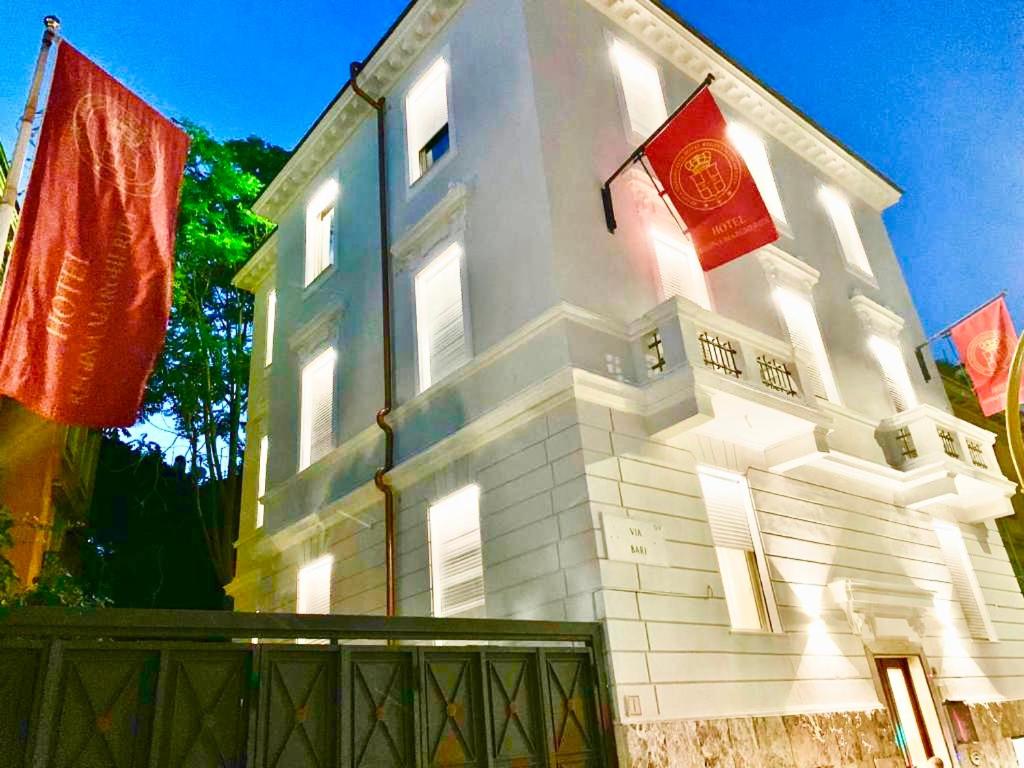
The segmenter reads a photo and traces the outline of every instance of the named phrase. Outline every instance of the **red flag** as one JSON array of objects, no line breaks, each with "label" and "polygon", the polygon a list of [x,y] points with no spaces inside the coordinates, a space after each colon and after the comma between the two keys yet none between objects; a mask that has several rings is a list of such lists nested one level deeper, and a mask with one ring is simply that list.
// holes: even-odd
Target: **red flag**
[{"label": "red flag", "polygon": [[951,329],[952,340],[972,382],[984,415],[989,416],[1005,410],[1007,389],[1011,363],[1017,341],[1017,336],[1004,298],[1000,297],[960,322]]},{"label": "red flag", "polygon": [[97,427],[128,426],[135,423],[147,380],[163,342],[171,301],[174,241],[179,188],[187,151],[188,136],[73,48],[61,42],[37,152],[15,242],[5,294],[0,305],[0,391],[53,421]]},{"label": "red flag", "polygon": [[777,230],[752,177],[742,158],[726,136],[727,124],[709,89],[705,88],[648,144],[645,151],[652,167],[686,225],[704,270],[711,270],[779,238]]}]

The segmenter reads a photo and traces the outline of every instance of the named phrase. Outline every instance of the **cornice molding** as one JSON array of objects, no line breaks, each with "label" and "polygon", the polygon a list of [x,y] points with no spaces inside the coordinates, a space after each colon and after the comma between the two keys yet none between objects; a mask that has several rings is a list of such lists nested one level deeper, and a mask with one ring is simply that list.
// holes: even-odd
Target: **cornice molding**
[{"label": "cornice molding", "polygon": [[278,246],[278,237],[276,229],[260,246],[241,269],[237,272],[232,280],[232,285],[247,292],[255,294],[268,279],[272,279],[276,269]]},{"label": "cornice molding", "polygon": [[[283,169],[265,190],[252,208],[259,214],[276,221],[299,193],[344,144],[363,120],[372,114],[370,107],[354,94],[349,81],[300,143]],[[360,75],[360,86],[375,97],[385,96],[407,69],[462,6],[465,0],[421,0],[414,4],[370,56]]]},{"label": "cornice molding", "polygon": [[651,48],[693,80],[699,83],[709,71],[717,77],[711,89],[717,98],[810,162],[843,188],[854,193],[879,212],[899,201],[901,191],[802,115],[659,5],[651,0],[586,0],[594,7]]},{"label": "cornice molding", "polygon": [[820,272],[806,263],[777,247],[769,244],[758,251],[758,257],[769,283],[774,287],[779,287],[795,289],[809,294],[820,279]]},{"label": "cornice molding", "polygon": [[850,300],[851,304],[861,323],[867,332],[889,338],[897,338],[905,324],[904,319],[893,311],[864,295],[855,295]]},{"label": "cornice molding", "polygon": [[392,246],[393,268],[395,273],[415,268],[419,261],[434,249],[440,243],[460,239],[466,228],[466,208],[469,196],[469,191],[465,184],[457,183],[450,186],[446,195],[424,216],[403,235],[401,239]]}]

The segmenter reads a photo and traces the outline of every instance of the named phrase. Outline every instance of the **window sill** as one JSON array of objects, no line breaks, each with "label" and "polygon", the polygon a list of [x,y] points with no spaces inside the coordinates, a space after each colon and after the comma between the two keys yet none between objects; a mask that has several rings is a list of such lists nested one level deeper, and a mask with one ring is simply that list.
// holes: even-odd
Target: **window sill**
[{"label": "window sill", "polygon": [[409,201],[447,166],[457,154],[457,150],[454,143],[446,154],[438,161],[433,164],[426,172],[422,174],[415,180],[410,183],[406,191],[406,200]]},{"label": "window sill", "polygon": [[308,284],[303,287],[302,298],[304,300],[317,291],[322,284],[328,280],[331,275],[333,275],[336,270],[334,263],[332,262],[324,269]]},{"label": "window sill", "polygon": [[756,636],[777,637],[784,636],[785,632],[781,631],[767,630],[762,629],[758,630],[746,629],[738,629],[730,627],[729,634],[747,636]]}]

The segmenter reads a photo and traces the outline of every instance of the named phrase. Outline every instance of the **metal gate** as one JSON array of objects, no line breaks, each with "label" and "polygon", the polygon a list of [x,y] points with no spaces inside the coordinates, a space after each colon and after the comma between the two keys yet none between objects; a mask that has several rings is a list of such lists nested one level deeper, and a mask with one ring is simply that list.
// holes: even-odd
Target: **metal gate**
[{"label": "metal gate", "polygon": [[613,737],[606,695],[603,637],[600,624],[196,612],[104,610],[81,614],[62,609],[36,608],[16,610],[0,619],[0,766],[179,768],[183,766],[226,768],[453,766],[526,768],[530,766],[615,766]]}]

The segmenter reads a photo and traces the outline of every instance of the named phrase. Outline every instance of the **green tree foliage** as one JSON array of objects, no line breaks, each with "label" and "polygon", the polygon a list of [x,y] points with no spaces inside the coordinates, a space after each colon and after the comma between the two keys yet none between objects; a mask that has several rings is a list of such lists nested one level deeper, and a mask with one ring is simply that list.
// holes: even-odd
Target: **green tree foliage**
[{"label": "green tree foliage", "polygon": [[220,142],[199,126],[185,123],[191,142],[185,171],[178,222],[173,300],[165,346],[148,386],[143,416],[168,424],[184,446],[193,499],[192,510],[202,525],[218,581],[225,586],[233,576],[233,542],[236,536],[242,458],[245,442],[245,423],[253,309],[252,296],[231,286],[232,278],[272,229],[271,223],[252,212],[251,205],[288,158],[285,151],[256,138]]}]

